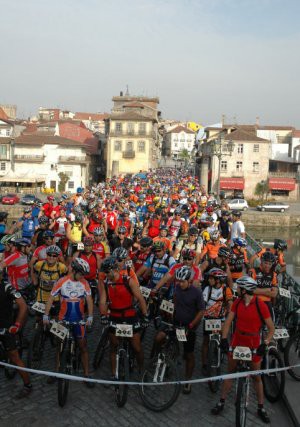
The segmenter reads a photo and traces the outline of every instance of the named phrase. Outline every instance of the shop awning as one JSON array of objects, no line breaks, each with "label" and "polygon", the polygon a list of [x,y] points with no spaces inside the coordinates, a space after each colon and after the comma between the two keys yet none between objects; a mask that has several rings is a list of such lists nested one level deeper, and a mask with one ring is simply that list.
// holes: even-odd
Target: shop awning
[{"label": "shop awning", "polygon": [[295,190],[295,179],[293,178],[285,178],[280,177],[276,178],[269,178],[269,189],[272,190],[280,190],[291,191]]},{"label": "shop awning", "polygon": [[220,189],[225,190],[243,190],[244,188],[244,178],[220,178]]}]

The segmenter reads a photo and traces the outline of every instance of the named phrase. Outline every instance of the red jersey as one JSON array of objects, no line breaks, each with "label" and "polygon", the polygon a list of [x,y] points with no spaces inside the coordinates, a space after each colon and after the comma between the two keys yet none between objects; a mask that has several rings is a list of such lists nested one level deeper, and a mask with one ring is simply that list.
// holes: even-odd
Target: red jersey
[{"label": "red jersey", "polygon": [[49,219],[51,216],[51,214],[54,208],[53,204],[51,203],[45,203],[42,208],[45,216],[47,216]]},{"label": "red jersey", "polygon": [[109,229],[114,231],[117,225],[117,216],[116,212],[110,211],[112,212],[107,212],[106,216],[106,220],[108,228]]},{"label": "red jersey", "polygon": [[20,290],[27,288],[30,284],[29,272],[28,261],[27,256],[22,253],[18,251],[16,251],[4,259],[4,263],[7,267],[7,271],[9,279],[12,285],[15,289]]},{"label": "red jersey", "polygon": [[87,280],[92,280],[96,279],[97,273],[97,258],[96,254],[92,252],[89,256],[85,253],[84,252],[80,252],[78,257],[83,259],[84,260],[89,264],[90,270],[89,274],[88,274],[83,277]]}]

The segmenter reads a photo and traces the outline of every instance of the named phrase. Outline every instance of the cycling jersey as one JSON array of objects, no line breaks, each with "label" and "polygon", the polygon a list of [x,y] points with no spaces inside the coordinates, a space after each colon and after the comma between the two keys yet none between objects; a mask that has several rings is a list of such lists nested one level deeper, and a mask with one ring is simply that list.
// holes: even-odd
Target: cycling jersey
[{"label": "cycling jersey", "polygon": [[241,252],[237,250],[234,248],[232,251],[229,261],[229,267],[231,272],[232,278],[233,279],[235,280],[243,276],[244,266],[248,264],[248,259],[246,251]]},{"label": "cycling jersey", "polygon": [[206,306],[205,317],[210,318],[222,318],[225,316],[226,306],[228,302],[233,299],[233,295],[231,289],[225,285],[220,286],[222,287],[216,288],[218,287],[207,286],[203,291],[203,296]]},{"label": "cycling jersey", "polygon": [[31,282],[29,276],[29,272],[28,261],[27,256],[22,253],[18,251],[16,251],[3,260],[4,264],[7,266],[7,271],[9,279],[13,287],[18,290],[22,290],[28,287]]},{"label": "cycling jersey", "polygon": [[108,244],[104,241],[96,243],[94,243],[93,248],[94,249],[92,249],[95,254],[99,255],[100,258],[103,259],[107,256],[109,255],[110,251]]},{"label": "cycling jersey", "polygon": [[152,272],[151,281],[151,287],[154,287],[176,262],[175,259],[167,254],[164,254],[162,258],[158,258],[153,254],[145,261],[144,265],[148,268],[151,268]]},{"label": "cycling jersey", "polygon": [[111,211],[106,213],[106,221],[108,228],[108,229],[112,230],[116,230],[115,229],[117,225],[117,215],[116,213]]},{"label": "cycling jersey", "polygon": [[137,251],[131,254],[131,258],[133,262],[135,272],[137,273],[139,269],[143,266],[145,262],[150,255],[150,252],[142,252],[141,250],[137,250]]},{"label": "cycling jersey", "polygon": [[[258,268],[254,268],[249,270],[249,274],[253,279],[257,281],[257,284],[258,288],[267,288],[272,289],[270,288],[274,287],[278,286],[277,278],[277,274],[272,270],[268,273],[264,273],[259,266]],[[271,298],[267,296],[261,295],[259,295],[259,298],[264,301],[271,301]]]},{"label": "cycling jersey", "polygon": [[75,243],[77,243],[81,242],[82,238],[82,226],[80,223],[72,222],[71,224],[71,228],[70,235],[72,239]]},{"label": "cycling jersey", "polygon": [[156,218],[151,218],[149,221],[149,223],[148,236],[152,238],[157,237],[159,234],[159,229],[161,224],[161,220]]},{"label": "cycling jersey", "polygon": [[182,223],[182,221],[181,219],[177,220],[171,217],[169,220],[167,225],[169,229],[169,235],[173,237],[177,237],[179,234]]},{"label": "cycling jersey", "polygon": [[86,275],[84,276],[86,280],[91,280],[96,279],[97,271],[97,258],[96,254],[92,252],[88,255],[84,252],[80,252],[78,256],[78,258],[82,258],[84,260],[88,263],[90,268],[90,272]]},{"label": "cycling jersey", "polygon": [[51,214],[53,210],[54,207],[52,203],[45,203],[42,208],[45,216],[48,216],[46,217],[51,218]]},{"label": "cycling jersey", "polygon": [[221,246],[222,248],[224,245],[219,243],[215,244],[210,242],[208,242],[201,252],[201,256],[208,255],[208,258],[212,258],[213,259],[217,257],[218,256],[218,252]]},{"label": "cycling jersey", "polygon": [[65,217],[60,217],[56,219],[55,222],[53,229],[56,237],[62,237],[66,235],[66,227],[68,223],[68,219]]},{"label": "cycling jersey", "polygon": [[68,270],[66,266],[62,262],[57,262],[53,265],[49,265],[46,261],[37,261],[34,266],[34,270],[38,275],[38,288],[37,301],[40,302],[47,303],[50,293],[58,279],[66,274]]}]

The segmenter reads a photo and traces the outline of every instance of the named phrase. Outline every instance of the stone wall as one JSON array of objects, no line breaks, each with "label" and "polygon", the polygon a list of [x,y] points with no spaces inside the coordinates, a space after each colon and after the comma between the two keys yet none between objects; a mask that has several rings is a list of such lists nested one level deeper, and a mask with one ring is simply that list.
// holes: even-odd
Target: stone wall
[{"label": "stone wall", "polygon": [[300,216],[296,214],[292,214],[284,213],[286,214],[278,213],[269,213],[271,214],[260,212],[253,212],[249,211],[242,214],[242,220],[246,226],[251,227],[265,227],[269,228],[276,227],[300,227]]}]

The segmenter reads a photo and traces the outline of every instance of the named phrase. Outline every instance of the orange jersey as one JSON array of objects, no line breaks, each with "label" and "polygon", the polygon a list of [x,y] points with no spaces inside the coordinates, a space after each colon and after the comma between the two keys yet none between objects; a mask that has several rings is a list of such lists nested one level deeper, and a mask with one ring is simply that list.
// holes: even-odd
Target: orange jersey
[{"label": "orange jersey", "polygon": [[215,259],[218,255],[219,248],[225,245],[219,243],[215,245],[215,244],[208,242],[201,252],[201,257],[206,256],[204,255],[208,254],[209,259]]},{"label": "orange jersey", "polygon": [[[257,281],[258,287],[259,288],[271,288],[277,286],[278,286],[277,275],[274,271],[270,271],[269,273],[263,273],[260,267],[257,268],[254,268],[249,270],[249,274],[253,279]],[[271,298],[267,296],[263,295],[259,295],[259,298],[264,301],[271,301]]]},{"label": "orange jersey", "polygon": [[170,239],[169,239],[165,237],[162,237],[158,236],[153,239],[154,244],[156,242],[160,242],[160,241],[164,243],[167,250],[170,251],[172,246]]}]

